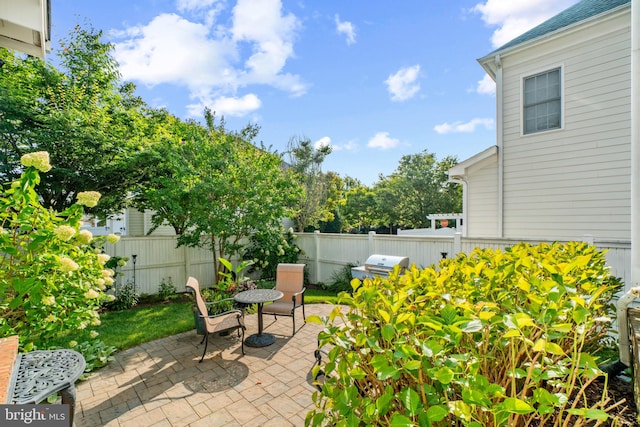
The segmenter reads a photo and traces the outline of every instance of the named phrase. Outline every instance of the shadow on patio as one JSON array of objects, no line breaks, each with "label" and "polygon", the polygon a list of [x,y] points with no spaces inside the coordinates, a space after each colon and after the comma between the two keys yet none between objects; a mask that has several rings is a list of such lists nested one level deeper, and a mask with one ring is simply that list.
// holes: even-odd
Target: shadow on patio
[{"label": "shadow on patio", "polygon": [[[240,340],[234,332],[226,337],[211,337],[205,361],[198,363],[202,353],[201,338],[194,330],[141,345],[116,354],[114,361],[77,386],[77,406],[76,423],[78,427],[105,426],[302,426],[307,412],[313,408],[311,397],[315,389],[311,384],[310,371],[314,363],[314,352],[322,325],[308,323],[301,327],[301,313],[297,313],[297,333],[291,337],[291,319],[282,318],[273,322],[273,317],[264,315],[265,331],[276,335],[276,341],[273,345],[261,348],[245,347],[245,356],[241,355]],[[334,306],[324,304],[306,305],[307,315],[327,316]],[[247,335],[257,331],[257,314],[246,315]]]}]

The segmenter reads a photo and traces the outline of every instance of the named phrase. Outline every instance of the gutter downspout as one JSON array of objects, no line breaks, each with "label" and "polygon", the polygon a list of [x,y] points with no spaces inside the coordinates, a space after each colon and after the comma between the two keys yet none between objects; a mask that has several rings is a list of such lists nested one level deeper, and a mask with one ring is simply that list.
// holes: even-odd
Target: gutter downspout
[{"label": "gutter downspout", "polygon": [[635,287],[640,286],[640,119],[640,41],[640,0],[632,0],[631,13],[631,115],[630,119],[631,125],[631,250],[631,287]]},{"label": "gutter downspout", "polygon": [[504,236],[503,214],[504,204],[503,190],[504,192],[503,171],[504,160],[503,151],[503,78],[502,61],[500,55],[496,54],[494,58],[494,62],[496,67],[495,79],[496,83],[496,145],[498,146],[497,189],[497,237],[502,239]]},{"label": "gutter downspout", "polygon": [[601,369],[608,374],[615,376],[631,365],[631,347],[629,335],[628,306],[638,298],[640,298],[640,229],[638,222],[640,218],[640,167],[640,121],[636,118],[640,112],[638,105],[640,98],[640,42],[638,38],[640,34],[640,0],[631,0],[631,97],[630,120],[631,133],[630,144],[631,166],[631,222],[630,226],[631,236],[631,289],[618,300],[616,308],[618,332],[619,360]]},{"label": "gutter downspout", "polygon": [[617,316],[620,363],[631,367],[631,352],[629,336],[628,307],[636,298],[640,298],[640,156],[640,119],[638,121],[640,96],[640,0],[632,0],[631,5],[631,107],[630,111],[631,137],[631,243],[631,289],[617,302]]}]

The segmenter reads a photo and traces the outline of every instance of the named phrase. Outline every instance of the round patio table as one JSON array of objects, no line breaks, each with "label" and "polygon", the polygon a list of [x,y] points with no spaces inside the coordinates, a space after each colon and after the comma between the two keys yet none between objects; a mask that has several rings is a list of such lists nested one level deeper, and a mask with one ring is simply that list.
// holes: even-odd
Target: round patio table
[{"label": "round patio table", "polygon": [[245,339],[245,344],[251,347],[262,347],[270,345],[275,342],[275,337],[271,334],[263,333],[263,321],[262,316],[263,304],[266,302],[271,302],[283,297],[284,294],[280,291],[272,289],[257,289],[240,292],[233,297],[235,301],[242,304],[258,304],[258,333],[251,335]]}]

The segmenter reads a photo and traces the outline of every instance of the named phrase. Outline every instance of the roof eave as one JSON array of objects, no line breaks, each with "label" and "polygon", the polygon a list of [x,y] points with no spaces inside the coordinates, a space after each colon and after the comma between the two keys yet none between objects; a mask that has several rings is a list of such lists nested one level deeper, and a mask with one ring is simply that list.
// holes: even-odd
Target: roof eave
[{"label": "roof eave", "polygon": [[482,67],[491,75],[492,70],[491,66],[496,56],[505,56],[542,43],[546,43],[550,39],[557,37],[562,33],[562,35],[575,31],[580,27],[592,25],[601,21],[604,15],[608,20],[630,8],[630,2],[602,13],[593,16],[578,22],[573,23],[540,36],[503,49],[499,48],[482,57],[477,60]]},{"label": "roof eave", "polygon": [[497,155],[498,151],[498,146],[494,145],[475,155],[457,164],[448,170],[449,177],[450,179],[464,177],[468,168],[492,156]]}]

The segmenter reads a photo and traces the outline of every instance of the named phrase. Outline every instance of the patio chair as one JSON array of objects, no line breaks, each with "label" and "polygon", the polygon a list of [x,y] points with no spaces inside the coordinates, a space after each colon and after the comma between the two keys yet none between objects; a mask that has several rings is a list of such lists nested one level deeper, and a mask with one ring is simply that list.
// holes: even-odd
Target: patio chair
[{"label": "patio chair", "polygon": [[198,315],[204,321],[204,337],[200,344],[205,343],[203,354],[200,360],[202,362],[206,353],[208,343],[209,335],[227,331],[238,330],[238,336],[242,335],[241,344],[241,351],[244,356],[244,340],[245,326],[243,320],[243,314],[241,310],[235,309],[229,310],[219,314],[209,315],[208,307],[213,306],[228,301],[233,301],[233,298],[227,298],[219,301],[206,303],[203,299],[200,292],[198,281],[194,277],[189,277],[186,286],[189,289],[194,293]]},{"label": "patio chair", "polygon": [[295,310],[302,306],[303,319],[306,324],[304,304],[304,293],[306,288],[304,286],[304,270],[305,264],[290,264],[282,263],[278,265],[276,273],[276,284],[274,288],[284,293],[283,297],[263,307],[263,314],[272,314],[277,321],[277,316],[285,316],[292,317],[293,323],[293,336],[296,332],[295,323]]}]

